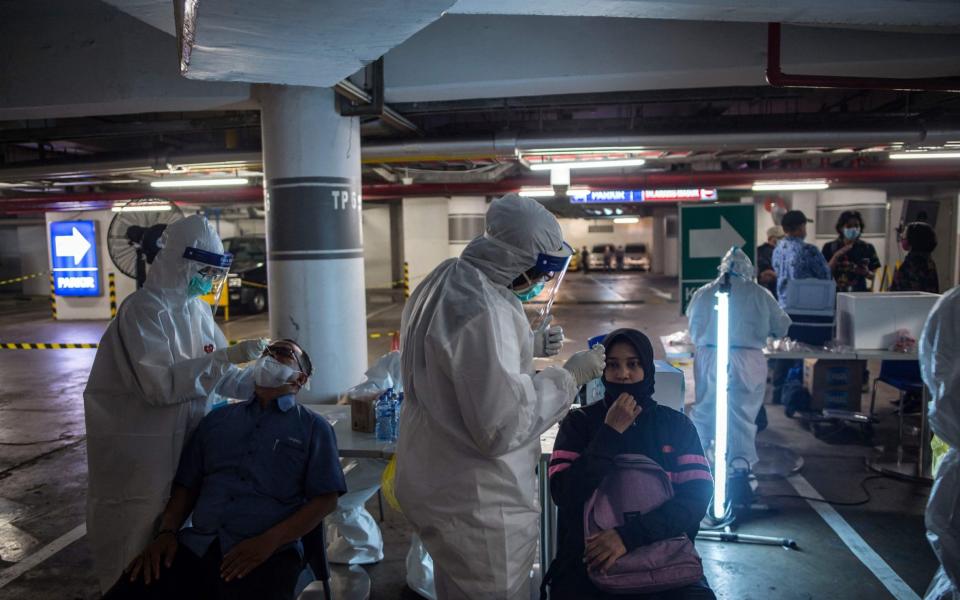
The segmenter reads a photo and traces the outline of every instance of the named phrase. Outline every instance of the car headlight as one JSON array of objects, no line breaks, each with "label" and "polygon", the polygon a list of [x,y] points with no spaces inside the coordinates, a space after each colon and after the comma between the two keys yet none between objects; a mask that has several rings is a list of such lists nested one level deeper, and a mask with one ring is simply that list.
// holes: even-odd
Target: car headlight
[{"label": "car headlight", "polygon": [[228,288],[238,288],[242,286],[242,279],[238,276],[230,276],[228,279]]}]

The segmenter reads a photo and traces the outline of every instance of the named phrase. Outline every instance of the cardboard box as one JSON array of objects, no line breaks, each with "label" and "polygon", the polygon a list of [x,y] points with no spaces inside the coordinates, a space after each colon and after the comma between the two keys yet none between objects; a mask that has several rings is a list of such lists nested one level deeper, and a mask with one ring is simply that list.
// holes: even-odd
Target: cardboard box
[{"label": "cardboard box", "polygon": [[376,392],[370,395],[358,396],[349,398],[349,402],[351,410],[351,426],[354,431],[369,433],[374,433],[376,428],[376,419],[375,404],[379,394]]},{"label": "cardboard box", "polygon": [[864,361],[853,360],[804,359],[803,384],[812,397],[811,408],[815,410],[825,409],[837,409],[857,412],[861,409],[862,383]]},{"label": "cardboard box", "polygon": [[885,292],[881,293],[863,292],[845,292],[837,294],[837,340],[843,344],[859,350],[887,350],[896,343],[896,331],[903,329],[908,331],[913,338],[919,340],[926,318],[941,295],[922,292]]}]

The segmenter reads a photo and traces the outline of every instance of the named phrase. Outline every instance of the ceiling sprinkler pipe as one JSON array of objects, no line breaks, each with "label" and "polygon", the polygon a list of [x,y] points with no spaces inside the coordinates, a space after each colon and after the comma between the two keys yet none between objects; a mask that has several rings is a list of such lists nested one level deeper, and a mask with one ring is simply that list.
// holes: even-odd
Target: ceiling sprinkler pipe
[{"label": "ceiling sprinkler pipe", "polygon": [[827,88],[905,91],[936,91],[960,93],[960,77],[920,78],[883,78],[821,75],[804,75],[783,73],[781,63],[781,23],[768,23],[768,43],[766,79],[771,86],[781,88]]}]

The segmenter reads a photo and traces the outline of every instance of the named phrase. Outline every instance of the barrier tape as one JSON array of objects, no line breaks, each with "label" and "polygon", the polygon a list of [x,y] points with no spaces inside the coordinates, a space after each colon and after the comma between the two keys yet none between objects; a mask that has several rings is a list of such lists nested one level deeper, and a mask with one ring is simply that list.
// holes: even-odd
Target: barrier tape
[{"label": "barrier tape", "polygon": [[54,276],[51,271],[49,278],[50,286],[50,296],[52,313],[52,317],[55,321],[58,319],[57,310],[57,306],[55,290]]},{"label": "barrier tape", "polygon": [[404,261],[403,269],[404,277],[403,282],[404,298],[409,300],[411,293],[410,279],[409,268],[409,263]]},{"label": "barrier tape", "polygon": [[0,281],[0,286],[22,282],[27,280],[41,276],[49,272],[47,271],[42,271],[40,272],[26,275],[6,280]]},{"label": "barrier tape", "polygon": [[[23,342],[0,342],[0,349],[5,350],[52,350],[75,349],[98,349],[99,343],[45,343]],[[399,335],[399,331],[389,331],[387,332],[372,332],[367,335],[371,339],[380,339]],[[244,340],[228,340],[228,345],[232,346]]]},{"label": "barrier tape", "polygon": [[241,280],[241,284],[244,286],[258,288],[263,289],[267,289],[268,287],[267,285],[245,280]]}]

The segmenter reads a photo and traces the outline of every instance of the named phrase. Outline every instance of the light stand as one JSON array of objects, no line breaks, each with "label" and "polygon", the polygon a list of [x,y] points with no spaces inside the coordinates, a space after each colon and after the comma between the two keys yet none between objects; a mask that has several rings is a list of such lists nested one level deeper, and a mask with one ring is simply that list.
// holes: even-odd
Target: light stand
[{"label": "light stand", "polygon": [[724,274],[719,290],[715,293],[717,300],[716,379],[715,424],[715,450],[714,495],[706,520],[709,524],[708,529],[699,531],[697,538],[725,542],[738,542],[780,546],[791,549],[798,549],[797,543],[793,539],[732,533],[731,529],[736,518],[728,497],[728,381],[730,346],[729,337],[729,318],[730,272]]}]

